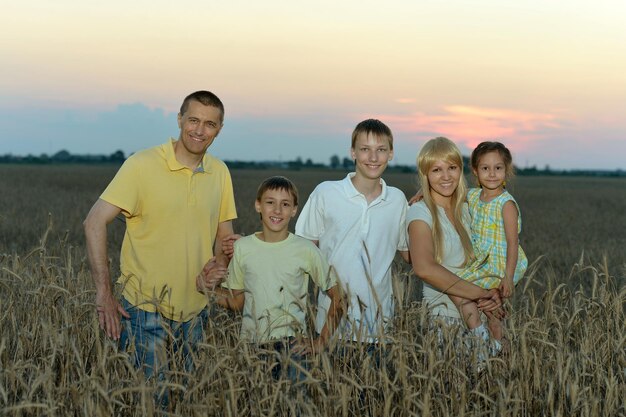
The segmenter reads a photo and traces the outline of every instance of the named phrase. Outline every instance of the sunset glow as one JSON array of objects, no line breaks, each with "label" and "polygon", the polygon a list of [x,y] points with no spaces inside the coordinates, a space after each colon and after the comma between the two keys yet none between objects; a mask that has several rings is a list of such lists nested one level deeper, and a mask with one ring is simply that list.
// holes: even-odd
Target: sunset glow
[{"label": "sunset glow", "polygon": [[422,143],[432,136],[447,136],[468,150],[484,139],[499,139],[510,145],[519,161],[562,168],[625,169],[626,135],[626,32],[623,28],[626,3],[614,0],[593,4],[578,0],[566,2],[461,1],[415,2],[394,0],[384,5],[370,1],[320,1],[310,5],[277,0],[259,3],[237,0],[226,2],[112,1],[104,3],[29,0],[6,5],[0,20],[2,29],[0,79],[0,154],[53,153],[57,151],[109,153],[121,148],[127,153],[163,142],[167,135],[176,135],[175,115],[183,97],[194,90],[208,89],[220,95],[226,106],[226,127],[210,151],[225,159],[287,159],[299,156],[326,163],[332,154],[347,156],[350,131],[363,117],[378,117],[390,126],[398,139],[397,162],[411,164]]}]

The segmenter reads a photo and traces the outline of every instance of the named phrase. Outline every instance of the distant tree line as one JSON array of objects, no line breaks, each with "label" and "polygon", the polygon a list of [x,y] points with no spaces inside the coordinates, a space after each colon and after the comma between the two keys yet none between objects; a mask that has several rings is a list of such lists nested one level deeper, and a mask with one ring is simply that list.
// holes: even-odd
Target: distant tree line
[{"label": "distant tree line", "polygon": [[[109,155],[88,154],[84,155],[72,154],[66,150],[62,150],[50,156],[46,154],[21,156],[17,156],[10,154],[0,155],[0,163],[23,164],[64,164],[79,163],[83,164],[110,163],[121,164],[127,158],[122,150],[118,150]],[[314,162],[308,157],[305,161],[300,157],[290,161],[250,161],[224,160],[228,167],[232,169],[273,169],[277,168],[291,170],[312,169],[349,171],[354,169],[354,162],[347,157],[341,158],[337,155],[332,155],[328,164]],[[580,169],[566,170],[556,170],[546,166],[542,169],[533,166],[524,168],[516,167],[516,174],[522,176],[556,176],[560,175],[575,176],[626,177],[626,171],[620,169],[614,170],[584,170]],[[393,164],[388,166],[387,170],[393,172],[400,172],[411,173],[417,171],[414,165]],[[469,173],[469,157],[463,157],[466,174]]]},{"label": "distant tree line", "polygon": [[120,150],[118,150],[109,155],[88,154],[82,155],[72,154],[66,150],[62,150],[50,156],[44,153],[38,156],[32,155],[30,154],[26,156],[17,156],[10,154],[0,155],[0,163],[25,164],[57,164],[80,163],[117,163],[121,164],[126,158],[124,152]]}]

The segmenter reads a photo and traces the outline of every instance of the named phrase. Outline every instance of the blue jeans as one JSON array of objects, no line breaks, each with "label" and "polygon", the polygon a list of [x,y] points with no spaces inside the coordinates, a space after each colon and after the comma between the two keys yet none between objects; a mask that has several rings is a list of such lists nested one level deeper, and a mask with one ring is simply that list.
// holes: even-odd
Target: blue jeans
[{"label": "blue jeans", "polygon": [[127,350],[130,344],[134,341],[134,351],[130,353],[135,367],[143,369],[146,378],[152,378],[156,373],[159,379],[164,379],[164,372],[168,367],[168,356],[181,350],[184,360],[184,367],[187,372],[193,371],[194,367],[193,357],[198,343],[202,341],[205,327],[208,320],[208,309],[204,309],[194,318],[186,322],[179,322],[163,317],[159,312],[148,312],[130,304],[126,299],[122,297],[122,304],[124,308],[130,315],[130,319],[122,318],[122,331],[119,344],[121,349]]},{"label": "blue jeans", "polygon": [[278,381],[282,378],[286,377],[294,384],[302,382],[306,379],[306,375],[302,370],[310,370],[310,364],[306,356],[293,353],[290,347],[296,338],[290,337],[271,342],[260,344],[256,347],[259,352],[259,357],[265,361],[268,365],[273,379]]}]

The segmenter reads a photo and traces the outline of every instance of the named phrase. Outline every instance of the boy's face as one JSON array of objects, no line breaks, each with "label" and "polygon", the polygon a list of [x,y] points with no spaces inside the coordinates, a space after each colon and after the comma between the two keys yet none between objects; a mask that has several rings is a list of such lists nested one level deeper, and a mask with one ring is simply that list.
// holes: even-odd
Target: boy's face
[{"label": "boy's face", "polygon": [[382,175],[387,166],[388,162],[392,160],[393,155],[388,138],[373,135],[370,133],[361,133],[356,138],[354,146],[351,150],[352,159],[355,160],[356,175],[361,176],[367,179],[379,179]]},{"label": "boy's face", "polygon": [[267,233],[282,233],[287,234],[290,219],[296,215],[297,207],[294,203],[294,199],[290,192],[284,189],[270,189],[262,193],[261,200],[255,201],[255,210],[260,213],[264,232]]}]

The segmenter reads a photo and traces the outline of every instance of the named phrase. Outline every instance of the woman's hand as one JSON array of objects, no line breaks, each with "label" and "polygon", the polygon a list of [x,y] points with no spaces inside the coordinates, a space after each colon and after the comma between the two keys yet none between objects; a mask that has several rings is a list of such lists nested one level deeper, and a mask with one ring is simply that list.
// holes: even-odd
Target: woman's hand
[{"label": "woman's hand", "polygon": [[494,311],[498,309],[502,306],[502,302],[499,290],[497,289],[486,290],[486,294],[482,297],[477,300],[477,305],[479,309],[486,312],[490,312]]}]

